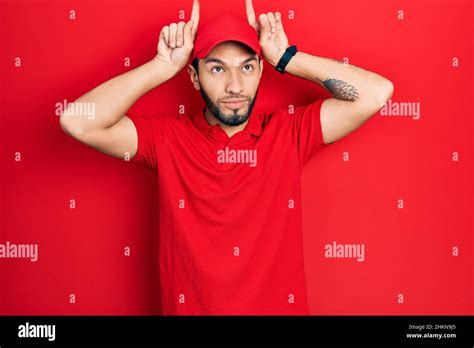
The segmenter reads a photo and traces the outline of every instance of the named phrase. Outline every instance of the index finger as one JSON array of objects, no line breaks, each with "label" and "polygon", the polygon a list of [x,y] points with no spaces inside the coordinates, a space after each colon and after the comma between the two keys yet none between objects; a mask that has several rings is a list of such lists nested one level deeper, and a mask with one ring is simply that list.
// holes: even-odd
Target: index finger
[{"label": "index finger", "polygon": [[191,20],[193,20],[193,26],[192,30],[193,38],[195,35],[198,27],[199,19],[200,5],[198,0],[194,0],[193,3],[191,16]]},{"label": "index finger", "polygon": [[255,12],[253,7],[252,0],[246,0],[246,11],[248,22],[249,24],[257,30],[258,28],[257,22],[256,21]]}]

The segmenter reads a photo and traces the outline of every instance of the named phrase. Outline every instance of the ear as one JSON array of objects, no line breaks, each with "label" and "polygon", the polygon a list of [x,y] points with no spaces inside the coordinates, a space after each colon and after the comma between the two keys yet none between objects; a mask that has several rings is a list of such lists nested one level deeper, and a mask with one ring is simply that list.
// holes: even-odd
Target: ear
[{"label": "ear", "polygon": [[261,78],[263,70],[264,64],[263,65],[263,60],[261,59],[259,60],[260,68],[260,78]]},{"label": "ear", "polygon": [[187,67],[188,72],[190,76],[191,82],[192,82],[194,87],[196,90],[200,90],[200,84],[197,72],[191,64],[190,63]]}]

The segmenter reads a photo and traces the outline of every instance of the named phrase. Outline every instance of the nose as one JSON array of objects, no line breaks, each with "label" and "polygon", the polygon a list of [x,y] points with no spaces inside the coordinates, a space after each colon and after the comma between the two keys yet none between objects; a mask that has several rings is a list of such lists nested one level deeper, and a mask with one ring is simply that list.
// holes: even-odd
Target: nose
[{"label": "nose", "polygon": [[241,78],[237,72],[231,70],[226,86],[226,93],[231,94],[241,94],[243,91],[243,87],[242,83]]}]

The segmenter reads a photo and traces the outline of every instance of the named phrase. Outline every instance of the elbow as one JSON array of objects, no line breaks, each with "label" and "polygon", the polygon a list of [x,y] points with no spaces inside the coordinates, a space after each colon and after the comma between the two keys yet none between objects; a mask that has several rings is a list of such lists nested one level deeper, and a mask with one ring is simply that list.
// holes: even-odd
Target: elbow
[{"label": "elbow", "polygon": [[60,125],[62,129],[67,135],[72,136],[70,129],[71,128],[67,121],[67,116],[63,114],[61,114],[59,121]]},{"label": "elbow", "polygon": [[363,122],[367,121],[369,118],[373,116],[384,107],[392,96],[394,91],[394,86],[392,82],[386,79],[384,79],[381,85],[377,88],[377,92],[370,98],[366,98],[365,110],[363,119]]},{"label": "elbow", "polygon": [[386,80],[387,86],[387,94],[386,101],[388,101],[392,96],[394,92],[394,87],[393,83],[389,80]]},{"label": "elbow", "polygon": [[65,133],[69,135],[69,131],[68,133],[65,117],[62,113],[59,118],[59,122],[60,126]]},{"label": "elbow", "polygon": [[376,101],[379,106],[383,107],[392,96],[394,91],[394,87],[393,83],[389,80],[384,78],[383,85],[379,90],[378,96]]},{"label": "elbow", "polygon": [[61,114],[59,122],[62,129],[67,135],[75,138],[78,139],[82,138],[84,135],[84,130],[76,125],[71,124],[71,117],[73,116],[66,114]]}]

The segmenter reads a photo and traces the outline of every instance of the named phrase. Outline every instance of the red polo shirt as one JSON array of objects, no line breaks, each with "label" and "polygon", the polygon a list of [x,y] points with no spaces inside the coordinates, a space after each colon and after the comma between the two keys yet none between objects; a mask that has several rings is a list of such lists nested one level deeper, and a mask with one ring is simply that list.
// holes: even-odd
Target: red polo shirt
[{"label": "red polo shirt", "polygon": [[219,125],[210,126],[204,116],[204,108],[191,117],[165,115],[158,118],[131,117],[138,134],[138,151],[131,162],[144,164],[157,174],[159,198],[159,242],[158,247],[161,315],[309,315],[303,255],[300,176],[303,165],[317,152],[324,147],[320,121],[322,99],[305,106],[297,106],[292,114],[286,109],[267,114],[251,114],[246,128],[229,138]]}]

